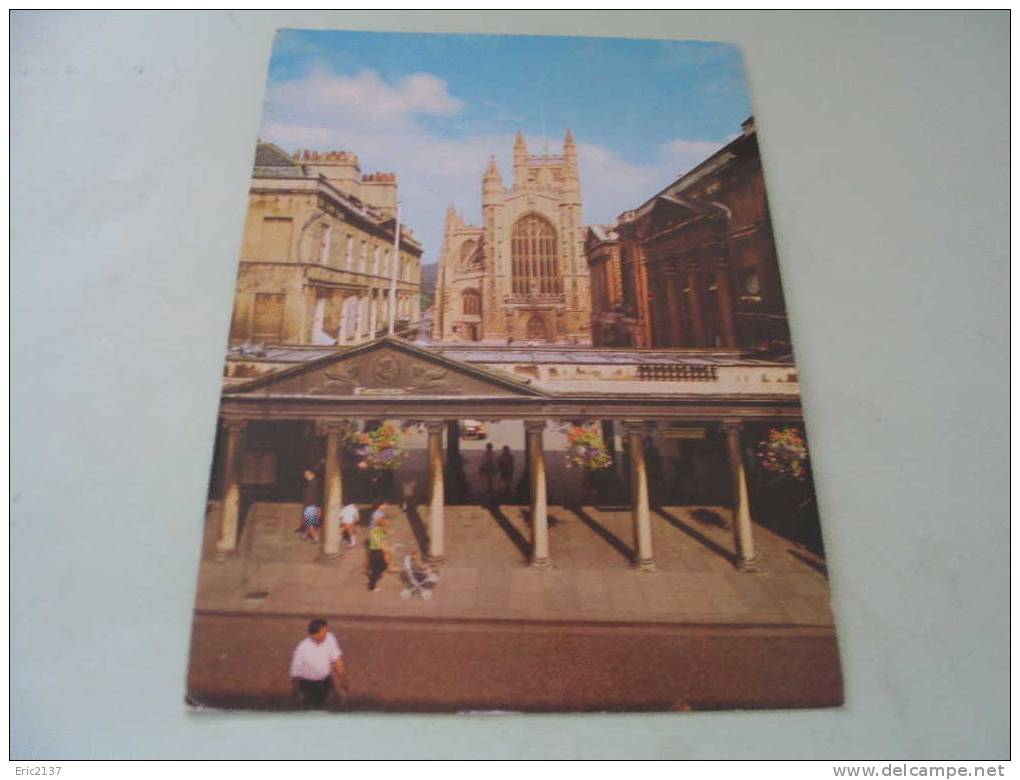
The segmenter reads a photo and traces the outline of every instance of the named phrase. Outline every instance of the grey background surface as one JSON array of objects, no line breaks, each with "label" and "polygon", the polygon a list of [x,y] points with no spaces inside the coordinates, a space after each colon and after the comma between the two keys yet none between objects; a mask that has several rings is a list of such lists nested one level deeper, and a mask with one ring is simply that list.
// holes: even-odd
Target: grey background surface
[{"label": "grey background surface", "polygon": [[[1008,13],[577,13],[15,13],[11,19],[12,185],[11,749],[14,758],[157,757],[618,757],[957,758],[1004,757],[1008,752],[1008,86]],[[187,713],[182,698],[204,497],[248,177],[274,29],[282,27],[569,34],[728,40],[743,47],[763,155],[812,443],[847,690],[847,706],[830,711],[562,716],[292,716]]]}]

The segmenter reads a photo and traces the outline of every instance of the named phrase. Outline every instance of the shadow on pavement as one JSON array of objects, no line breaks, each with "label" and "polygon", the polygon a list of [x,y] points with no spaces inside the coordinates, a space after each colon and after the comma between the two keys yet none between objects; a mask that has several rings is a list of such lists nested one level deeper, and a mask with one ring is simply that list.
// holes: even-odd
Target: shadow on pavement
[{"label": "shadow on pavement", "polygon": [[634,563],[635,557],[631,547],[585,512],[581,507],[574,507],[570,509],[580,520],[600,537],[604,540],[626,560],[631,563]]},{"label": "shadow on pavement", "polygon": [[487,505],[485,508],[495,520],[501,529],[517,548],[526,562],[530,559],[531,546],[529,542],[511,522],[499,507],[494,505]]},{"label": "shadow on pavement", "polygon": [[670,524],[724,559],[731,563],[736,563],[737,559],[735,554],[723,547],[677,517],[660,507],[655,507],[654,512],[660,516]]}]

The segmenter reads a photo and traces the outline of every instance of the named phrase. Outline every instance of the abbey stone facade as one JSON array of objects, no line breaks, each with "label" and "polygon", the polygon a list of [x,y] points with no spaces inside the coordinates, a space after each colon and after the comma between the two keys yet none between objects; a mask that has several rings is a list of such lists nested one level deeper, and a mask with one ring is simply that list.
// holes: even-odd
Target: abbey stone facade
[{"label": "abbey stone facade", "polygon": [[582,203],[575,142],[569,129],[565,136],[562,155],[530,155],[524,137],[518,132],[514,147],[512,188],[506,189],[495,159],[491,157],[482,180],[482,226],[467,225],[452,205],[447,212],[443,245],[439,258],[433,339],[448,342],[529,342],[575,344],[591,344],[589,274],[583,248]]}]

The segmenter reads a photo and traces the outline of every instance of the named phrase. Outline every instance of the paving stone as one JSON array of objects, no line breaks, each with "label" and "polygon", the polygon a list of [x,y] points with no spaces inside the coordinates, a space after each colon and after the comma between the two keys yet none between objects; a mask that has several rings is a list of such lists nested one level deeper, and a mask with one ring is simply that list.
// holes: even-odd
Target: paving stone
[{"label": "paving stone", "polygon": [[[527,565],[531,534],[522,506],[451,506],[446,509],[446,559],[432,601],[401,598],[400,562],[403,553],[418,549],[418,541],[406,514],[392,509],[390,538],[403,546],[392,562],[397,570],[384,576],[378,593],[368,593],[364,548],[345,549],[337,560],[323,559],[320,545],[303,542],[293,530],[300,518],[299,504],[254,504],[249,511],[238,551],[219,564],[208,551],[217,537],[219,505],[210,503],[196,602],[198,608],[274,612],[489,618],[714,621],[828,623],[832,621],[827,581],[817,568],[825,562],[791,555],[792,545],[763,528],[754,528],[761,569],[756,575],[736,571],[731,562],[732,537],[728,508],[704,507],[724,519],[722,528],[699,521],[690,508],[669,507],[653,512],[653,546],[658,571],[647,575],[632,566],[632,520],[629,510],[552,507],[550,533],[551,568],[539,571]],[[266,591],[264,598],[244,598],[257,591]],[[426,507],[418,507],[418,517],[427,517]]]}]

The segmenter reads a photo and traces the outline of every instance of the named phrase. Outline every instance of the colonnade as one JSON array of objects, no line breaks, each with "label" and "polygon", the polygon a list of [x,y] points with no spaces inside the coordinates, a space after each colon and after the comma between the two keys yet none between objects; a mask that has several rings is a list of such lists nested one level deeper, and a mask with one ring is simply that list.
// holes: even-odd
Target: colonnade
[{"label": "colonnade", "polygon": [[[341,303],[337,344],[359,343],[373,339],[380,330],[387,329],[389,313],[389,288],[370,288],[361,294],[348,296],[343,299]],[[420,319],[420,297],[397,290],[397,317],[410,317],[413,322]],[[316,320],[321,322],[321,314],[317,311]]]},{"label": "colonnade", "polygon": [[[648,477],[643,440],[649,434],[649,423],[639,420],[623,420],[630,456],[630,476],[634,566],[641,571],[655,571]],[[547,420],[524,420],[530,492],[531,565],[541,568],[549,566],[552,558],[549,541],[546,468],[543,438]],[[737,420],[723,420],[722,425],[732,478],[734,551],[735,566],[742,571],[755,571],[755,553],[747,483],[740,438],[742,424]],[[323,505],[322,552],[325,558],[336,558],[340,552],[339,514],[343,501],[341,447],[350,422],[346,420],[322,420],[316,424],[316,432],[325,437],[326,450]],[[236,550],[240,523],[239,465],[243,447],[244,420],[229,418],[224,421],[223,497],[218,552],[223,555]],[[445,514],[443,433],[447,423],[442,420],[426,421],[428,480],[428,559],[435,564],[445,560]]]}]

